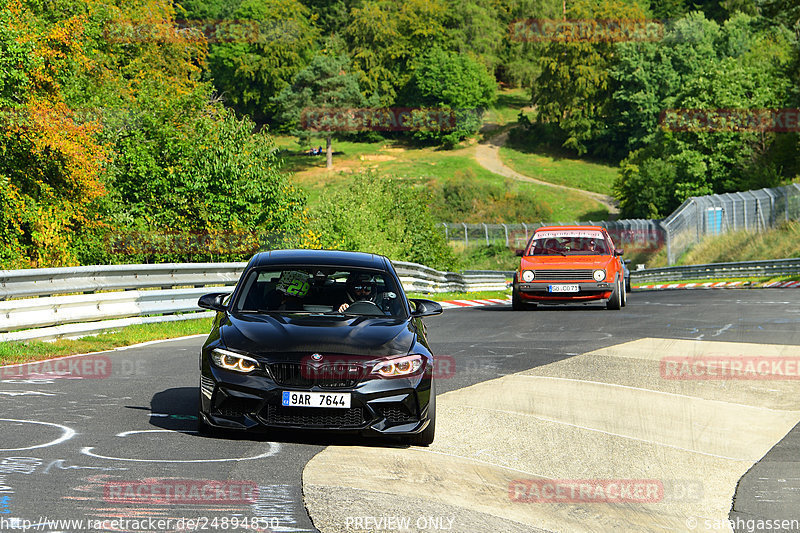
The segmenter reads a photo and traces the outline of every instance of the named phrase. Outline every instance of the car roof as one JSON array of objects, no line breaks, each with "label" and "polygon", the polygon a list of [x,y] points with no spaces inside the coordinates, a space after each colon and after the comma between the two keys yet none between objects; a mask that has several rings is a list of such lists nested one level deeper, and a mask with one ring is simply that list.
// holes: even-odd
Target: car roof
[{"label": "car roof", "polygon": [[358,252],[331,250],[288,249],[284,250],[274,250],[257,253],[250,261],[249,267],[254,268],[273,265],[311,265],[341,267],[369,268],[383,270],[387,270],[387,259],[381,255]]},{"label": "car roof", "polygon": [[605,228],[601,226],[589,225],[565,225],[563,226],[544,226],[536,229],[535,232],[542,231],[575,230],[590,230],[605,231]]}]

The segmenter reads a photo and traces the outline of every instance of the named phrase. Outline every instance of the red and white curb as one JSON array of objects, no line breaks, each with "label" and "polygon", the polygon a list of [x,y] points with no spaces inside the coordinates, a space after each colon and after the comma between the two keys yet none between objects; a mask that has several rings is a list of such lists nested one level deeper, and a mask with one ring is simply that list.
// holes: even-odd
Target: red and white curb
[{"label": "red and white curb", "polygon": [[445,309],[472,307],[479,307],[497,305],[503,305],[512,303],[510,299],[481,299],[479,300],[459,300],[445,301],[437,302]]},{"label": "red and white curb", "polygon": [[742,281],[735,281],[731,282],[716,282],[694,283],[676,283],[666,284],[636,285],[632,289],[699,289],[722,288],[800,288],[800,281],[792,281],[761,283],[750,283]]}]

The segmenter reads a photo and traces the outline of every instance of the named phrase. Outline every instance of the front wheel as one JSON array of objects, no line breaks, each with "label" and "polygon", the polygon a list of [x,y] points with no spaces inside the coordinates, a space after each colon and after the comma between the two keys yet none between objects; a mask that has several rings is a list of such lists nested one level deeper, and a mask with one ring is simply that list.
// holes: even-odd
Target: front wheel
[{"label": "front wheel", "polygon": [[627,291],[624,290],[624,283],[623,281],[621,288],[620,286],[621,300],[621,304],[624,308],[627,304]]},{"label": "front wheel", "polygon": [[522,311],[526,310],[526,304],[522,301],[520,296],[518,290],[512,288],[512,311]]},{"label": "front wheel", "polygon": [[610,298],[606,304],[607,309],[612,310],[620,310],[622,306],[622,298],[621,293],[624,289],[621,285],[619,278],[615,278],[615,285]]}]

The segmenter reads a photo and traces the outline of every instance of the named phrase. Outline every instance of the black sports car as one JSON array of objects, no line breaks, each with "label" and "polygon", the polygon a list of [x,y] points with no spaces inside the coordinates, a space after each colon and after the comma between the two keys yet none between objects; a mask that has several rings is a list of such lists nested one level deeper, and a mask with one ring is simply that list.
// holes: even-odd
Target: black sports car
[{"label": "black sports car", "polygon": [[205,434],[220,429],[255,430],[273,428],[331,430],[368,435],[399,436],[411,444],[426,445],[433,441],[435,428],[435,398],[433,378],[433,358],[420,317],[442,313],[441,305],[428,300],[407,299],[394,268],[386,257],[364,253],[312,250],[281,250],[259,253],[250,260],[232,294],[216,293],[200,297],[199,306],[218,312],[211,332],[202,349],[198,430]]}]

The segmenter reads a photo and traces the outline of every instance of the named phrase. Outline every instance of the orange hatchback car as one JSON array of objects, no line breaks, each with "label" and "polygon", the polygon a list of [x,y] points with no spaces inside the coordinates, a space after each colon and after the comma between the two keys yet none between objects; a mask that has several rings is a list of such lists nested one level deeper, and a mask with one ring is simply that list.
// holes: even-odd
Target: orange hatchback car
[{"label": "orange hatchback car", "polygon": [[612,240],[605,228],[598,226],[551,226],[537,229],[524,250],[516,251],[521,257],[519,270],[514,273],[512,301],[514,310],[524,310],[542,304],[604,303],[608,309],[619,310],[627,301],[622,260],[623,250],[615,248]]}]

